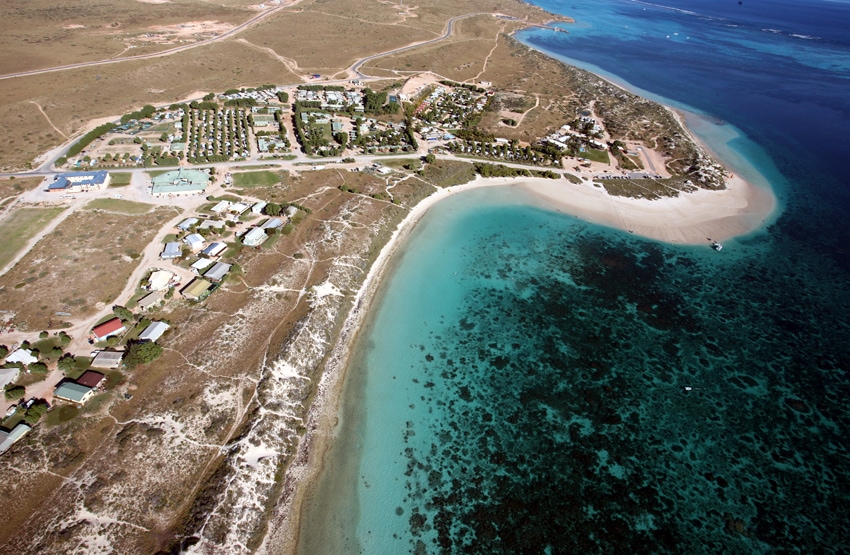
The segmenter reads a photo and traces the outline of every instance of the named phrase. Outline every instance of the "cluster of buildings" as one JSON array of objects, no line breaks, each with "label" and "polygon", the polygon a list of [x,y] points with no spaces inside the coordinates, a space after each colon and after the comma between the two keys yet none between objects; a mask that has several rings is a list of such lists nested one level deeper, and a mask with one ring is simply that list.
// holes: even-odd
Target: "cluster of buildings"
[{"label": "cluster of buildings", "polygon": [[247,158],[251,155],[248,134],[249,124],[245,110],[230,108],[226,108],[215,112],[207,110],[191,110],[189,120],[189,128],[183,133],[186,138],[187,157],[194,158],[201,158],[213,156],[222,156],[228,158]]},{"label": "cluster of buildings", "polygon": [[440,85],[415,108],[414,115],[427,126],[443,131],[462,128],[470,118],[482,112],[485,108],[489,98],[494,93],[490,92],[479,93],[464,87],[449,87]]},{"label": "cluster of buildings", "polygon": [[587,116],[582,116],[579,120],[580,126],[580,130],[573,130],[571,126],[567,124],[560,127],[559,130],[541,139],[541,143],[552,145],[562,151],[582,151],[586,148],[590,148],[598,150],[606,150],[606,145],[594,138],[602,133],[603,129],[596,120]]},{"label": "cluster of buildings", "polygon": [[303,102],[319,102],[322,109],[333,111],[341,111],[353,107],[354,111],[360,113],[364,112],[364,97],[361,92],[354,90],[335,91],[333,90],[307,90],[299,88],[296,92],[295,100]]}]

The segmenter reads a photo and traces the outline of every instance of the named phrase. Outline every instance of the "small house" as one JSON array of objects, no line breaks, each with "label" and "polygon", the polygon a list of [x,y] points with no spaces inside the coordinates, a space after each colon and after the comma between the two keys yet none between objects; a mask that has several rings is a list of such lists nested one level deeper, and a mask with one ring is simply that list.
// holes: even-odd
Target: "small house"
[{"label": "small house", "polygon": [[204,274],[204,279],[215,282],[220,281],[224,278],[231,267],[231,265],[222,262],[218,262]]},{"label": "small house", "polygon": [[227,211],[232,204],[230,201],[222,200],[211,209],[212,212],[217,213],[223,213]]},{"label": "small house", "polygon": [[126,329],[122,321],[117,317],[109,320],[93,328],[92,333],[99,342],[111,336],[120,334]]},{"label": "small house", "polygon": [[20,421],[11,431],[0,430],[0,454],[8,450],[16,442],[33,429],[28,425]]},{"label": "small house", "polygon": [[183,231],[188,231],[191,227],[199,222],[199,218],[191,217],[184,220],[176,226],[177,228]]},{"label": "small house", "polygon": [[242,237],[242,241],[243,245],[256,247],[262,245],[268,238],[266,232],[261,228],[254,228],[249,231]]},{"label": "small house", "polygon": [[138,338],[139,341],[145,341],[156,342],[167,330],[170,326],[164,322],[159,321],[157,322],[153,322],[146,328],[141,333]]},{"label": "small house", "polygon": [[105,351],[105,350],[97,353],[91,363],[91,367],[96,368],[114,369],[120,365],[124,354],[122,351]]},{"label": "small house", "polygon": [[171,259],[180,258],[182,255],[181,247],[179,242],[167,242],[164,250],[159,257],[164,260]]},{"label": "small house", "polygon": [[279,228],[283,226],[283,222],[280,218],[274,217],[269,219],[261,225],[261,229],[274,229]]},{"label": "small house", "polygon": [[149,287],[151,291],[159,291],[168,288],[169,285],[174,277],[174,274],[168,271],[160,270],[156,270],[148,277]]},{"label": "small house", "polygon": [[184,297],[191,300],[200,300],[206,297],[212,284],[208,281],[204,279],[200,279],[196,278],[185,287],[181,292]]},{"label": "small house", "polygon": [[213,264],[214,264],[214,261],[208,258],[200,258],[190,266],[192,270],[195,274],[200,274],[204,270]]},{"label": "small house", "polygon": [[79,377],[76,381],[78,384],[95,389],[101,386],[106,381],[106,376],[99,372],[88,370]]},{"label": "small house", "polygon": [[6,356],[6,363],[19,363],[25,365],[34,364],[32,363],[38,362],[38,358],[32,355],[31,350],[20,348]]},{"label": "small house", "polygon": [[82,405],[90,399],[94,395],[95,391],[93,388],[71,381],[65,381],[58,386],[54,391],[54,397]]},{"label": "small house", "polygon": [[267,205],[267,202],[263,201],[258,201],[258,202],[253,205],[252,205],[251,209],[253,214],[257,215],[261,215],[262,214],[264,209]]},{"label": "small house", "polygon": [[191,248],[192,252],[198,252],[203,249],[205,242],[204,237],[196,233],[188,235],[182,240]]},{"label": "small house", "polygon": [[222,242],[214,242],[202,250],[201,254],[211,258],[215,258],[219,256],[227,249],[227,245]]},{"label": "small house", "polygon": [[249,209],[250,205],[242,202],[238,202],[231,205],[228,210],[234,214],[240,215]]},{"label": "small house", "polygon": [[156,305],[160,303],[164,298],[164,291],[154,291],[146,295],[140,299],[137,303],[137,307],[141,310],[147,310]]}]

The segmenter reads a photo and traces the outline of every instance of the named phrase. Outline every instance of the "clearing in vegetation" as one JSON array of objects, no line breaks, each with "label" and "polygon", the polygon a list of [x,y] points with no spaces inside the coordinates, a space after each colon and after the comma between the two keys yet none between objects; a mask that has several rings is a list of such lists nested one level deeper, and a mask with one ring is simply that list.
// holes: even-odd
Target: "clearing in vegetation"
[{"label": "clearing in vegetation", "polygon": [[40,231],[56,216],[64,209],[58,206],[57,208],[24,208],[16,210],[5,220],[0,223],[0,234],[4,239],[0,245],[0,268],[5,267],[26,244],[32,238]]},{"label": "clearing in vegetation", "polygon": [[154,205],[125,200],[113,199],[95,199],[85,205],[84,210],[101,210],[131,215],[144,214],[151,212],[154,208]]},{"label": "clearing in vegetation", "polygon": [[252,172],[233,173],[233,186],[239,188],[263,187],[270,186],[281,182],[281,177],[277,172],[271,171],[250,171]]}]

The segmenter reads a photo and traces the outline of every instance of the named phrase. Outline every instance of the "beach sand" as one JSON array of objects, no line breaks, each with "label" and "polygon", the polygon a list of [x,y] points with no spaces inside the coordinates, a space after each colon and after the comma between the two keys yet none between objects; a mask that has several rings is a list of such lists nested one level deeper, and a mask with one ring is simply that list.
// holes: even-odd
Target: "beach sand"
[{"label": "beach sand", "polygon": [[727,189],[718,191],[702,190],[658,200],[636,199],[609,195],[605,190],[588,183],[579,185],[559,180],[537,179],[524,179],[520,185],[539,200],[540,206],[569,214],[590,222],[630,231],[639,236],[674,244],[705,244],[709,239],[720,241],[752,232],[761,227],[774,212],[777,202],[771,192],[751,184],[737,176],[727,181]]},{"label": "beach sand", "polygon": [[286,474],[283,496],[270,525],[270,531],[258,553],[294,553],[298,539],[298,532],[304,499],[312,496],[316,481],[324,466],[337,429],[344,379],[350,353],[374,297],[389,266],[389,262],[422,217],[437,203],[451,196],[476,188],[498,186],[519,186],[528,192],[533,203],[543,208],[570,214],[586,221],[631,231],[638,235],[665,242],[680,244],[705,244],[708,238],[722,240],[757,230],[774,209],[776,200],[771,193],[737,177],[727,182],[727,189],[719,191],[702,190],[677,197],[651,201],[609,196],[606,191],[589,183],[577,185],[563,179],[501,178],[478,178],[470,183],[439,190],[415,206],[398,227],[373,264],[359,291],[320,381],[317,396],[310,408],[306,422],[307,433],[300,443],[296,457]]}]

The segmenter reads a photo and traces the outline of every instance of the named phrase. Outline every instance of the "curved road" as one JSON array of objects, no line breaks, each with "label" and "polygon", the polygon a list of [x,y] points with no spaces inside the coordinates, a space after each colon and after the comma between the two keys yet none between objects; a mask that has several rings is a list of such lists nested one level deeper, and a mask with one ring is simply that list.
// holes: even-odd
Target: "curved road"
[{"label": "curved road", "polygon": [[360,68],[365,64],[373,60],[412,49],[421,47],[447,39],[452,35],[454,22],[463,19],[480,15],[493,15],[489,12],[477,12],[453,17],[447,21],[445,33],[439,37],[422,42],[412,44],[402,47],[363,58],[353,64],[348,70],[352,72],[359,78],[366,78],[371,77],[359,72]]},{"label": "curved road", "polygon": [[301,0],[293,0],[289,2],[267,10],[255,16],[224,34],[187,45],[177,47],[155,53],[79,63],[47,68],[0,75],[0,79],[7,79],[19,77],[37,75],[74,69],[98,66],[131,61],[157,58],[171,55],[230,38],[258,22],[283,9],[296,4]]}]

